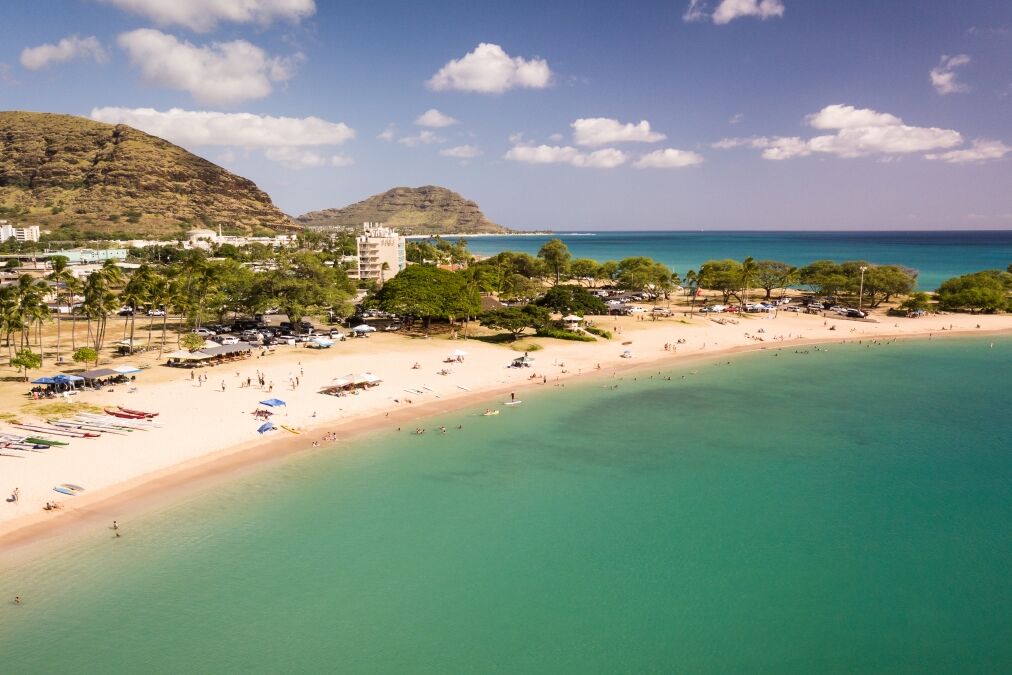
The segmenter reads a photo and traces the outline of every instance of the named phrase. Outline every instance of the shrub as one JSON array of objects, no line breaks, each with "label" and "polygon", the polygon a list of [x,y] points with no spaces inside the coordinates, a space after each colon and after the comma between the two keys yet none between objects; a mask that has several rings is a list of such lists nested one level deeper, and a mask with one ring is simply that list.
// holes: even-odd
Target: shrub
[{"label": "shrub", "polygon": [[593,326],[586,326],[585,329],[588,332],[594,335],[610,340],[613,336],[611,332],[605,329],[600,328]]},{"label": "shrub", "polygon": [[540,337],[547,337],[565,340],[592,342],[596,341],[596,338],[585,333],[571,331],[554,326],[546,325],[539,328],[536,334]]}]

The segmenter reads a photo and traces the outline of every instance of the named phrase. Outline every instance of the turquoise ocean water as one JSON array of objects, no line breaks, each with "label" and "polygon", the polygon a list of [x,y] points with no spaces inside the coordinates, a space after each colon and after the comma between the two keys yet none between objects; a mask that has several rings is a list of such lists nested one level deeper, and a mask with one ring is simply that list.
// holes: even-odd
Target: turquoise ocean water
[{"label": "turquoise ocean water", "polygon": [[[0,572],[0,671],[12,673],[253,672],[500,673],[840,673],[1007,672],[1012,661],[1012,445],[1012,340],[975,339],[871,345],[829,345],[829,351],[767,351],[665,372],[584,384],[525,393],[525,404],[485,419],[472,410],[426,422],[426,436],[383,432],[342,447],[300,455],[123,524],[123,539],[103,530],[66,543],[60,552]],[[20,607],[5,601],[17,593],[26,600]]]},{"label": "turquoise ocean water", "polygon": [[[670,266],[682,275],[709,259],[731,258],[738,260],[750,255],[757,260],[770,259],[801,266],[822,258],[839,261],[864,260],[877,264],[899,264],[919,270],[919,288],[933,290],[947,278],[986,269],[1005,269],[1012,261],[1012,231],[877,232],[636,232],[623,231],[576,235],[570,234],[554,235],[566,242],[575,257],[586,257],[601,261],[648,255]],[[477,237],[469,240],[469,248],[478,254],[491,255],[503,250],[515,250],[534,254],[551,236],[524,236],[520,237]]]}]

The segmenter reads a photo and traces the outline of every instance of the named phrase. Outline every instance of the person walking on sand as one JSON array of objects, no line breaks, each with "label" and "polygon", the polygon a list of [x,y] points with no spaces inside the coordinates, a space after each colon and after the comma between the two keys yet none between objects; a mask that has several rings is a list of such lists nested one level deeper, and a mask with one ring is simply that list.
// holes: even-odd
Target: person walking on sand
[{"label": "person walking on sand", "polygon": [[118,523],[115,519],[112,523],[112,529],[115,531],[119,529]]},{"label": "person walking on sand", "polygon": [[20,494],[20,489],[17,487],[14,488],[12,495],[14,503],[18,503],[19,502]]}]

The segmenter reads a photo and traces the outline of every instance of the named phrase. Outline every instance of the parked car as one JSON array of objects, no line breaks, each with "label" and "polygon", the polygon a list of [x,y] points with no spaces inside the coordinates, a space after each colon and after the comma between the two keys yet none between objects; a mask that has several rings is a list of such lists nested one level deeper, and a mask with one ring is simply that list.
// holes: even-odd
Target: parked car
[{"label": "parked car", "polygon": [[147,316],[165,316],[166,314],[165,310],[161,309],[151,309],[147,311]]},{"label": "parked car", "polygon": [[867,314],[861,310],[855,309],[848,309],[845,315],[851,318],[866,318]]},{"label": "parked car", "polygon": [[227,335],[223,336],[220,336],[220,344],[225,345],[231,345],[239,343],[239,338],[233,335]]},{"label": "parked car", "polygon": [[193,328],[190,332],[195,334],[200,335],[206,338],[216,335],[214,331],[210,330],[207,328],[201,327],[201,328]]},{"label": "parked car", "polygon": [[329,334],[330,339],[342,341],[346,339],[346,335],[342,332],[336,329],[330,331]]},{"label": "parked car", "polygon": [[134,310],[128,307],[123,307],[125,308],[120,309],[118,313],[119,316],[131,316],[134,314]]}]

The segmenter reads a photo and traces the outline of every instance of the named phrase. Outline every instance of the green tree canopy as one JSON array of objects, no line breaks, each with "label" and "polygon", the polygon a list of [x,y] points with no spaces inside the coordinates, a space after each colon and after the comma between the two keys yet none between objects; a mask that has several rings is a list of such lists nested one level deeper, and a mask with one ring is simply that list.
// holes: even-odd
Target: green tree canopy
[{"label": "green tree canopy", "polygon": [[697,274],[697,282],[699,287],[709,290],[721,291],[725,305],[729,301],[732,295],[737,296],[740,290],[741,274],[741,264],[733,259],[725,259],[723,260],[709,260],[702,265]]},{"label": "green tree canopy", "polygon": [[568,248],[564,242],[559,239],[551,239],[542,246],[538,253],[538,258],[542,259],[547,267],[550,273],[554,275],[555,280],[555,284],[559,284],[563,274],[567,273],[572,256]]},{"label": "green tree canopy", "polygon": [[183,335],[179,343],[185,348],[192,352],[201,349],[205,343],[205,338],[197,333],[188,333]]},{"label": "green tree canopy", "polygon": [[521,307],[507,307],[488,311],[481,314],[478,319],[483,326],[495,329],[501,329],[510,332],[515,340],[528,328],[537,329],[546,324],[550,319],[548,308],[532,305],[528,305]]},{"label": "green tree canopy", "polygon": [[946,280],[939,288],[936,295],[942,309],[953,310],[969,310],[973,312],[992,312],[1006,310],[1010,307],[1008,295],[1012,287],[1012,273],[995,270],[987,270]]},{"label": "green tree canopy", "polygon": [[75,362],[87,364],[88,363],[94,363],[97,365],[99,354],[93,347],[81,347],[73,352],[72,358]]},{"label": "green tree canopy", "polygon": [[42,358],[40,354],[34,352],[29,349],[23,349],[18,351],[14,357],[10,361],[10,365],[24,371],[26,381],[28,378],[28,371],[34,369],[40,368],[42,364]]},{"label": "green tree canopy", "polygon": [[429,265],[410,265],[384,284],[375,297],[375,302],[385,311],[423,319],[427,327],[433,318],[449,319],[466,317],[475,314],[481,307],[476,289],[470,287],[462,274],[448,271]]},{"label": "green tree canopy", "polygon": [[773,290],[785,287],[791,282],[789,280],[791,272],[794,268],[790,265],[783,262],[770,260],[757,261],[753,278],[756,287],[761,288],[765,291],[765,299],[768,300],[772,297]]},{"label": "green tree canopy", "polygon": [[551,287],[545,295],[536,301],[537,305],[548,308],[558,313],[574,313],[582,316],[589,315],[600,315],[607,314],[607,307],[601,299],[581,286],[564,284]]}]

